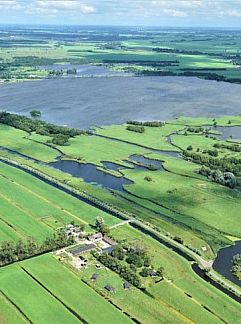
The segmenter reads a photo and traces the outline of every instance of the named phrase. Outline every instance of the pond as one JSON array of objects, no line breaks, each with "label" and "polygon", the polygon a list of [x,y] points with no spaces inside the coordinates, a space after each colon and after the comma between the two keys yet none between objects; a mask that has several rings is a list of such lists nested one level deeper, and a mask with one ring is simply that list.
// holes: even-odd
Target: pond
[{"label": "pond", "polygon": [[134,155],[129,156],[129,158],[130,160],[135,162],[140,163],[145,166],[146,166],[147,169],[159,170],[163,170],[163,168],[162,161],[158,160],[150,159],[143,156],[134,154]]},{"label": "pond", "polygon": [[[40,69],[48,71],[54,71],[63,70],[63,76],[59,77],[58,78],[89,77],[101,77],[120,76],[125,76],[132,75],[131,73],[127,73],[120,71],[116,71],[109,69],[104,66],[100,65],[87,65],[71,64],[67,63],[69,64],[57,64],[42,66],[39,67]],[[76,74],[67,74],[67,70],[71,70],[69,69],[76,69]]]},{"label": "pond", "polygon": [[145,120],[168,120],[183,115],[193,117],[202,116],[213,117],[223,115],[238,115],[241,110],[241,85],[184,77],[125,77],[114,76],[110,77],[46,79],[41,81],[35,81],[4,85],[0,86],[0,95],[1,109],[27,115],[33,109],[38,109],[42,111],[43,119],[53,123],[82,128],[87,128],[97,125],[103,125],[120,124],[132,119]]},{"label": "pond", "polygon": [[206,128],[210,128],[213,130],[221,133],[221,135],[213,135],[213,134],[210,136],[214,136],[218,139],[223,140],[230,140],[232,139],[237,140],[241,140],[241,126],[216,126],[218,127],[211,126],[213,127],[208,127]]},{"label": "pond", "polygon": [[93,185],[98,185],[104,188],[116,190],[124,192],[123,185],[128,185],[133,183],[133,182],[123,177],[117,177],[97,169],[96,165],[88,163],[89,164],[84,164],[73,161],[63,160],[59,160],[51,163],[49,165],[57,169],[70,174],[75,177],[81,178],[88,183],[95,184]]},{"label": "pond", "polygon": [[231,271],[232,263],[233,256],[237,254],[241,254],[241,241],[237,241],[234,245],[221,249],[218,253],[213,265],[214,270],[215,270],[226,278],[238,285],[241,286],[241,281],[237,277],[233,275]]}]

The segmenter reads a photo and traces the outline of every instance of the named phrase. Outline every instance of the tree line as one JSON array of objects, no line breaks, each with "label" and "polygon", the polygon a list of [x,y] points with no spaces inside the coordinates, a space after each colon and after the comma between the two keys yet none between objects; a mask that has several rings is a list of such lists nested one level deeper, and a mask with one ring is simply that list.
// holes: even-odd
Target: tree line
[{"label": "tree line", "polygon": [[32,257],[38,255],[55,250],[68,246],[74,243],[73,237],[67,237],[64,232],[58,231],[51,236],[46,238],[43,243],[38,243],[35,239],[30,237],[26,241],[20,240],[16,242],[12,241],[5,241],[0,244],[0,266],[3,266]]},{"label": "tree line", "polygon": [[206,166],[212,169],[217,170],[217,169],[223,172],[230,172],[238,176],[241,172],[241,158],[235,157],[229,157],[217,158],[213,156],[209,156],[201,154],[200,153],[187,150],[184,150],[183,153],[184,157],[191,160],[196,163]]},{"label": "tree line", "polygon": [[45,122],[41,120],[28,118],[29,117],[9,113],[5,112],[0,112],[0,123],[11,126],[29,133],[34,132],[41,135],[51,137],[50,142],[57,145],[67,145],[69,138],[86,133],[85,131],[77,129],[60,126]]},{"label": "tree line", "polygon": [[147,250],[142,246],[137,243],[136,244],[126,243],[116,245],[113,250],[109,253],[103,253],[97,256],[98,261],[117,273],[131,284],[141,289],[142,283],[141,277],[147,277],[153,275],[157,276],[162,278],[164,270],[161,266],[155,272],[151,263],[151,259],[149,255]]},{"label": "tree line", "polygon": [[166,123],[159,121],[148,121],[142,122],[140,121],[131,120],[127,121],[127,124],[132,125],[142,126],[155,127],[161,127]]}]

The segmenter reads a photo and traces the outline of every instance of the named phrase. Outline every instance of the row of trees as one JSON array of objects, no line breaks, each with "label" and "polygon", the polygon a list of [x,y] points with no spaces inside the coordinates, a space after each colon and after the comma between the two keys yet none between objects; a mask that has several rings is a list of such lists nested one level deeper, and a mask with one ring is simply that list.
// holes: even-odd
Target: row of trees
[{"label": "row of trees", "polygon": [[209,167],[215,170],[219,170],[223,172],[230,172],[234,174],[235,175],[239,175],[241,172],[241,158],[233,157],[216,158],[216,157],[204,155],[200,153],[187,150],[183,150],[183,154],[186,158],[191,160],[196,163]]},{"label": "row of trees", "polygon": [[52,124],[36,119],[32,119],[27,117],[9,113],[5,112],[0,112],[0,123],[2,123],[30,133],[35,132],[40,135],[52,137],[52,142],[59,145],[65,145],[70,137],[72,137],[86,133],[85,131],[67,127],[59,126]]},{"label": "row of trees", "polygon": [[145,129],[144,126],[130,125],[129,125],[125,128],[129,131],[131,131],[139,133],[144,133]]},{"label": "row of trees", "polygon": [[241,146],[238,144],[233,144],[229,145],[231,144],[216,143],[212,146],[214,146],[214,148],[222,148],[230,150],[234,152],[241,152]]},{"label": "row of trees", "polygon": [[14,262],[23,260],[33,256],[59,249],[63,247],[68,246],[74,243],[73,237],[67,237],[64,232],[58,231],[51,236],[45,239],[45,241],[41,244],[37,242],[34,238],[28,238],[26,241],[20,240],[16,242],[12,241],[5,241],[0,244],[0,267]]},{"label": "row of trees", "polygon": [[234,188],[235,188],[237,184],[237,180],[234,174],[230,172],[223,172],[219,170],[212,170],[208,167],[202,166],[202,167],[199,171],[199,173],[203,175],[208,177],[211,181],[216,182],[223,185],[227,186],[233,189]]},{"label": "row of trees", "polygon": [[139,121],[134,121],[131,120],[127,121],[127,124],[132,125],[142,126],[155,127],[161,127],[166,123],[164,123],[160,121],[147,121],[143,122]]}]

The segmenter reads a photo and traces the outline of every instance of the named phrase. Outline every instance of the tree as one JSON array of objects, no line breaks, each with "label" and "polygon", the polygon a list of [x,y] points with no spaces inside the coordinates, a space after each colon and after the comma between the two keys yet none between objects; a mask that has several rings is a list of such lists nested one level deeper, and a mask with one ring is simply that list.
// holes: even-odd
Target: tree
[{"label": "tree", "polygon": [[30,111],[31,118],[32,117],[34,118],[41,117],[41,111],[39,110],[34,110]]},{"label": "tree", "polygon": [[148,277],[150,274],[150,270],[151,272],[150,268],[146,267],[145,267],[141,270],[140,275],[143,277]]},{"label": "tree", "polygon": [[118,246],[115,246],[111,253],[111,255],[119,260],[124,260],[125,256],[125,252],[121,246],[120,245],[116,245]]},{"label": "tree", "polygon": [[163,278],[164,274],[164,268],[163,267],[159,267],[156,272],[157,276],[158,276],[162,278]]},{"label": "tree", "polygon": [[149,182],[153,181],[151,180],[153,179],[149,176],[147,176],[143,179]]},{"label": "tree", "polygon": [[97,230],[100,230],[101,226],[104,224],[104,220],[102,216],[97,216],[96,219],[95,226]]}]

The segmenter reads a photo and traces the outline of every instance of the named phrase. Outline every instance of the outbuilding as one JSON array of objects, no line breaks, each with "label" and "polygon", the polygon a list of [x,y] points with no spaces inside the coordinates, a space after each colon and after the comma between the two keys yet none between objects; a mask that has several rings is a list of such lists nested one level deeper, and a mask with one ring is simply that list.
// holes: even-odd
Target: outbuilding
[{"label": "outbuilding", "polygon": [[104,288],[108,291],[112,293],[116,292],[115,291],[115,288],[110,285],[106,285]]}]

